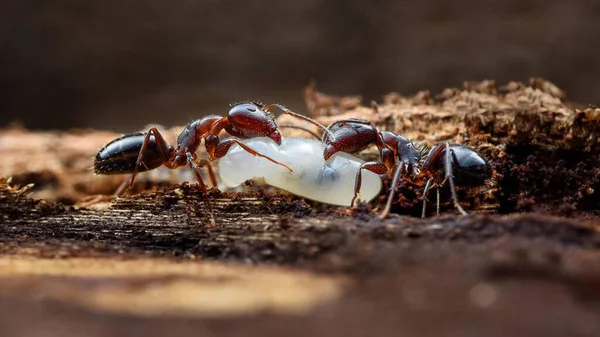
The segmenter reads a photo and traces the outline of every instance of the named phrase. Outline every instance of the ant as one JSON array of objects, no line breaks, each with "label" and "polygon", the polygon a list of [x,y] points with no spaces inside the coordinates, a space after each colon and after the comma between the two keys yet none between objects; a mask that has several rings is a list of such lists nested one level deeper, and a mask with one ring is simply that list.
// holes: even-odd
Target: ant
[{"label": "ant", "polygon": [[411,141],[404,137],[388,131],[380,131],[368,120],[357,118],[350,118],[333,122],[327,128],[331,134],[324,134],[322,140],[325,144],[324,155],[325,161],[338,152],[357,153],[374,143],[380,153],[380,161],[363,162],[360,166],[355,181],[354,196],[351,202],[351,208],[358,197],[362,182],[361,170],[368,170],[376,174],[385,175],[393,179],[388,204],[380,217],[385,218],[391,206],[391,201],[400,176],[412,176],[418,173],[422,152],[413,145]]},{"label": "ant", "polygon": [[[164,165],[170,169],[175,169],[182,166],[189,165],[192,170],[205,197],[204,201],[214,224],[214,219],[212,207],[206,198],[207,190],[204,182],[200,174],[200,167],[207,166],[212,185],[216,186],[215,174],[209,161],[197,158],[196,152],[203,139],[210,160],[214,161],[226,155],[230,147],[236,144],[252,155],[262,157],[291,171],[290,167],[256,151],[240,140],[256,137],[267,137],[281,145],[281,134],[275,121],[269,110],[276,108],[287,114],[311,123],[327,131],[324,126],[312,119],[294,112],[282,105],[276,104],[264,105],[258,102],[251,101],[232,104],[226,117],[218,116],[208,116],[189,123],[178,136],[176,148],[167,143],[165,139],[155,126],[144,133],[136,133],[123,136],[112,141],[102,148],[95,157],[94,170],[96,174],[116,174],[131,173],[127,189],[123,189],[127,179],[115,194],[120,195],[132,187],[136,176],[140,172],[148,171]],[[224,130],[232,136],[221,140],[219,135]]]},{"label": "ant", "polygon": [[[427,179],[422,195],[423,201],[422,217],[426,216],[426,195],[429,189],[435,186],[438,187],[438,214],[439,212],[439,188],[448,180],[454,205],[462,215],[467,214],[459,203],[455,188],[455,182],[465,186],[473,186],[480,185],[491,176],[491,166],[485,158],[472,149],[464,145],[452,144],[447,142],[434,146],[423,161],[423,150],[417,149],[407,138],[388,131],[378,131],[376,127],[367,120],[356,118],[351,118],[334,122],[327,127],[331,134],[323,135],[322,140],[325,144],[324,156],[326,160],[339,151],[351,153],[357,153],[374,143],[380,152],[380,162],[366,162],[361,165],[356,175],[354,195],[351,206],[359,195],[362,180],[361,171],[365,169],[377,174],[392,177],[392,181],[386,205],[380,216],[382,220],[389,214],[395,190],[401,176],[418,182]],[[456,178],[452,173],[456,171]]]}]

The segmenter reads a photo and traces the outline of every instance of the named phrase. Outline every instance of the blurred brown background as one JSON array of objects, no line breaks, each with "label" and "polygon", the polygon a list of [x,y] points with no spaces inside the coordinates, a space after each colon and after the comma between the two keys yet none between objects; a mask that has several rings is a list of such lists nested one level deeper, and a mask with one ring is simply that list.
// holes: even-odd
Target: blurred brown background
[{"label": "blurred brown background", "polygon": [[570,99],[588,103],[600,103],[600,0],[498,0],[365,1],[359,0],[247,1],[187,0],[155,1],[6,0],[0,3],[0,126],[16,120],[31,128],[95,127],[131,131],[150,123],[177,125],[209,113],[224,113],[231,101],[251,99],[283,103],[303,113],[303,89],[314,77],[321,91],[333,94],[359,94],[370,101],[392,90],[408,94],[427,88],[434,90],[460,85],[463,80],[496,79],[498,83],[538,76],[547,78],[566,90]]}]

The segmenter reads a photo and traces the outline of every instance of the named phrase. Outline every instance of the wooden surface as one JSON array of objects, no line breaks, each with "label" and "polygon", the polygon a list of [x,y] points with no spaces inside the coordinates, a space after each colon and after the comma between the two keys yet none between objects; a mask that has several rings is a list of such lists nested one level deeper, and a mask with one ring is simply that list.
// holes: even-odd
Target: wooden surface
[{"label": "wooden surface", "polygon": [[[244,193],[210,191],[209,198],[215,203],[217,224],[210,226],[200,191],[192,184],[178,182],[186,179],[185,171],[147,174],[136,186],[136,193],[114,201],[109,195],[122,180],[118,177],[94,177],[90,169],[92,156],[104,143],[118,135],[107,132],[42,133],[13,129],[0,132],[1,175],[13,177],[0,183],[0,323],[4,336],[199,336],[263,336],[267,335],[308,336],[449,336],[597,336],[600,329],[600,243],[598,162],[597,127],[593,109],[578,110],[560,100],[560,94],[543,82],[500,90],[486,82],[447,92],[436,101],[424,93],[411,98],[390,95],[376,110],[323,96],[309,105],[318,107],[321,121],[353,114],[369,118],[383,127],[406,133],[417,142],[433,143],[445,137],[474,144],[492,160],[496,174],[486,191],[460,191],[471,214],[464,217],[455,215],[451,207],[444,205],[444,214],[421,219],[412,216],[419,211],[419,200],[404,200],[395,206],[392,217],[382,222],[376,216],[377,203],[352,210],[324,206],[256,185]],[[516,124],[513,132],[505,128],[507,116],[525,119],[542,106],[548,119],[537,114],[534,122]],[[412,187],[403,185],[403,197],[415,196]],[[586,139],[572,133],[573,127],[584,129]],[[519,103],[520,91],[529,103]]]}]

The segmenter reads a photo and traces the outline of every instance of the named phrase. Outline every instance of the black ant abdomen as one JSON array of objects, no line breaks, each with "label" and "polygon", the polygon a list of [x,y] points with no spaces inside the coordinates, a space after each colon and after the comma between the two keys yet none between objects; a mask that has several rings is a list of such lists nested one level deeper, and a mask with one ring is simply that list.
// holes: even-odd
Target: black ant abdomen
[{"label": "black ant abdomen", "polygon": [[[138,157],[146,134],[141,132],[132,134],[124,135],[106,144],[97,154],[94,160],[94,173],[99,174],[107,175],[114,174],[133,173],[136,169]],[[146,151],[141,163],[137,169],[138,173],[154,169],[162,165],[164,160],[157,145],[153,136],[151,136],[146,148]]]},{"label": "black ant abdomen", "polygon": [[[481,155],[473,149],[464,145],[456,144],[449,144],[450,154],[454,181],[457,185],[466,186],[478,186],[484,183],[487,179],[491,178],[492,168],[488,161]],[[445,149],[432,164],[432,171],[438,172],[443,181],[445,167],[444,165]],[[433,147],[426,158],[429,158],[431,154],[436,152],[443,143]]]},{"label": "black ant abdomen", "polygon": [[[492,177],[492,168],[488,161],[481,155],[473,149],[464,145],[452,144],[446,142],[433,147],[422,164],[420,175],[428,178],[422,196],[424,198],[423,203],[422,217],[426,215],[427,192],[432,187],[440,188],[445,182],[448,182],[454,205],[459,212],[464,215],[467,214],[459,203],[456,191],[455,185],[466,186],[479,186]],[[438,202],[438,214],[439,212],[439,200]]]},{"label": "black ant abdomen", "polygon": [[453,161],[456,166],[455,175],[457,183],[464,186],[478,186],[483,184],[484,182],[492,177],[492,168],[489,162],[484,157],[474,150],[468,147],[460,145],[452,148],[453,150]]}]

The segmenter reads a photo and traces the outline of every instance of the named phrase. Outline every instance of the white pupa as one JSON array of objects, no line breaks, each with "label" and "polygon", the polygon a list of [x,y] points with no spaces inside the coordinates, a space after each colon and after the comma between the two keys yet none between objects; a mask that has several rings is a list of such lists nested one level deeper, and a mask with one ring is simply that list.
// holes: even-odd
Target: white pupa
[{"label": "white pupa", "polygon": [[[287,165],[293,169],[292,173],[286,168],[260,157],[255,157],[236,145],[232,146],[226,156],[222,157],[218,162],[220,178],[223,184],[230,188],[236,187],[250,179],[263,178],[267,184],[306,198],[325,203],[342,206],[350,206],[354,193],[356,175],[362,160],[346,153],[338,152],[326,161],[323,158],[324,144],[318,140],[294,138],[283,138],[280,147],[272,139],[260,137],[242,141],[258,152]],[[370,201],[380,193],[382,183],[378,175],[366,170],[362,170],[362,185],[358,199],[365,201]]]}]

